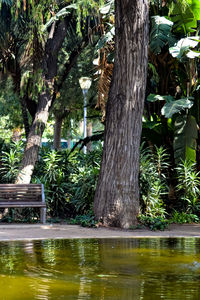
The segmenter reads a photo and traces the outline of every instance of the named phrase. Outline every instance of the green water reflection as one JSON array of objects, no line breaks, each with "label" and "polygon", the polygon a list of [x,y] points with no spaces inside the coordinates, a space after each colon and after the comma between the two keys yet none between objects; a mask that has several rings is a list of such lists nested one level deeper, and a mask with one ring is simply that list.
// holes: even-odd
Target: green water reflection
[{"label": "green water reflection", "polygon": [[79,299],[105,299],[136,300],[148,299],[152,300],[159,299],[200,299],[200,239],[194,238],[187,238],[183,239],[96,239],[52,240],[29,242],[18,242],[0,243],[0,300],[26,300]]}]

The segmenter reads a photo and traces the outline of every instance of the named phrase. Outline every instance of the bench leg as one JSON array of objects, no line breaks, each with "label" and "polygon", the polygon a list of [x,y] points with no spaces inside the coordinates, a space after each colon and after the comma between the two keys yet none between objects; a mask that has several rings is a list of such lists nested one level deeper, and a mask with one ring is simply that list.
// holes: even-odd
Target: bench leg
[{"label": "bench leg", "polygon": [[40,222],[43,224],[47,223],[46,222],[46,208],[40,208]]}]

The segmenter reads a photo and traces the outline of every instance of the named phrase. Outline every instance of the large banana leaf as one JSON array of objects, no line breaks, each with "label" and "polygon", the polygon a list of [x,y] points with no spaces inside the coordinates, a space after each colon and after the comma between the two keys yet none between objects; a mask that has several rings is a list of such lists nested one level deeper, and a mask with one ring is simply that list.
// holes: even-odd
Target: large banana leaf
[{"label": "large banana leaf", "polygon": [[174,97],[173,97],[170,95],[163,96],[161,95],[153,94],[149,94],[147,98],[148,101],[150,102],[154,102],[159,100],[160,101],[164,101],[168,102],[175,101]]},{"label": "large banana leaf", "polygon": [[171,31],[173,24],[174,23],[164,17],[158,16],[153,16],[152,19],[152,27],[150,35],[150,48],[152,52],[156,54],[156,55],[160,53],[163,47],[167,44],[169,44],[169,46],[174,45],[176,41],[175,37],[172,35]]},{"label": "large banana leaf", "polygon": [[165,117],[169,119],[170,118],[176,113],[178,113],[185,109],[189,109],[193,106],[193,102],[191,100],[194,98],[192,97],[184,98],[177,100],[176,100],[170,95],[164,96],[152,94],[150,94],[147,98],[147,99],[149,102],[162,101],[166,101],[165,105],[162,108],[161,112]]},{"label": "large banana leaf", "polygon": [[169,47],[169,52],[170,52],[172,56],[177,58],[181,61],[187,57],[190,58],[200,57],[200,52],[196,51],[193,51],[189,48],[195,48],[199,43],[199,36],[194,36],[196,37],[188,37],[180,39],[176,45],[170,48]]},{"label": "large banana leaf", "polygon": [[193,106],[193,102],[187,98],[184,98],[177,100],[165,103],[165,104],[162,108],[161,113],[167,118],[171,118],[175,113],[179,113],[181,111],[185,109],[189,109]]},{"label": "large banana leaf", "polygon": [[188,0],[190,1],[177,0],[176,2],[172,2],[171,4],[170,11],[170,17],[174,24],[174,28],[176,31],[184,33],[186,35],[190,32],[195,32],[194,28],[197,28],[198,12],[197,13],[198,7],[198,2],[196,1]]},{"label": "large banana leaf", "polygon": [[193,13],[196,20],[200,20],[200,1],[198,0],[190,0],[191,4],[191,9]]},{"label": "large banana leaf", "polygon": [[197,143],[196,141],[198,137],[198,133],[196,120],[193,116],[189,115],[185,115],[183,116],[178,116],[175,123],[175,132],[173,145],[175,162],[178,163],[181,159],[186,160],[184,159],[190,160],[194,162],[196,161],[196,149]]},{"label": "large banana leaf", "polygon": [[69,5],[63,8],[56,14],[51,18],[50,19],[43,27],[42,30],[44,33],[48,28],[48,27],[52,25],[52,23],[60,19],[65,17],[67,15],[71,13],[71,9],[76,9],[78,8],[77,4],[72,4],[70,5]]}]

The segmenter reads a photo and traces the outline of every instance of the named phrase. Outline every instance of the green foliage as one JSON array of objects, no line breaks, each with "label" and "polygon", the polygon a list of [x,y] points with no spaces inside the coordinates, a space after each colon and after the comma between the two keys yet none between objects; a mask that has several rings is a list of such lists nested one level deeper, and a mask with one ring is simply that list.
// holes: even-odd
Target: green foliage
[{"label": "green foliage", "polygon": [[69,223],[72,224],[76,224],[80,225],[84,227],[96,227],[97,225],[97,221],[95,219],[94,214],[93,216],[92,212],[87,213],[89,214],[83,215],[78,215],[74,218],[72,220],[71,218]]},{"label": "green foliage", "polygon": [[200,212],[200,197],[199,199],[200,193],[200,172],[196,172],[196,165],[191,161],[186,160],[182,162],[181,162],[177,168],[176,167],[178,185],[177,183],[177,190],[179,194],[179,199],[182,200],[183,206],[185,211],[188,213]]},{"label": "green foliage", "polygon": [[[97,179],[98,178],[102,149],[97,149],[85,155],[81,153],[77,152],[70,155],[68,151],[55,151],[44,147],[41,149],[39,158],[32,179],[32,183],[43,183],[45,188],[45,196],[49,215],[53,218],[68,218],[77,214],[88,214],[91,212]],[[4,150],[1,155],[0,174],[1,183],[11,183],[15,181],[22,155],[23,143],[13,143],[8,147],[2,146]],[[27,217],[27,210],[23,212]]]},{"label": "green foliage", "polygon": [[10,149],[7,151],[2,151],[1,158],[0,156],[1,165],[0,172],[1,178],[0,180],[3,184],[4,182],[9,183],[14,183],[15,180],[18,172],[19,167],[22,157],[22,151],[23,143],[21,142],[14,142],[10,144]]},{"label": "green foliage", "polygon": [[161,216],[153,217],[144,215],[140,215],[138,218],[140,223],[145,226],[148,227],[152,230],[160,230],[162,231],[168,228],[169,224],[168,220]]},{"label": "green foliage", "polygon": [[185,61],[187,57],[188,58],[192,59],[200,56],[200,52],[191,50],[191,48],[196,48],[199,43],[199,37],[197,36],[193,37],[188,37],[180,39],[176,45],[170,48],[169,47],[169,52],[170,52],[172,56],[180,60],[181,61]]},{"label": "green foliage", "polygon": [[182,110],[189,109],[193,106],[193,102],[187,98],[183,98],[178,100],[168,102],[164,105],[161,111],[162,115],[163,115],[167,118],[171,118],[174,114],[181,112]]},{"label": "green foliage", "polygon": [[178,0],[176,1],[172,1],[170,7],[170,15],[171,19],[174,24],[174,29],[178,32],[184,33],[186,35],[187,33],[194,32],[194,28],[198,27],[197,26],[197,20],[198,16],[197,9],[196,10],[199,1],[197,0],[188,1],[186,0]]},{"label": "green foliage", "polygon": [[69,177],[68,188],[68,200],[75,208],[76,213],[81,214],[87,214],[92,209],[95,190],[98,177],[99,173],[101,156],[101,150],[94,150],[86,155],[79,153],[72,154],[72,155],[69,159],[72,167],[71,172]]},{"label": "green foliage", "polygon": [[44,149],[42,149],[40,159],[36,167],[32,181],[36,183],[36,182],[40,182],[44,184],[45,190],[45,195],[49,212],[52,217],[63,216],[69,215],[71,207],[68,203],[67,196],[67,183],[69,174],[67,157],[67,153],[60,153],[54,150],[50,150],[46,153]]},{"label": "green foliage", "polygon": [[114,26],[113,26],[110,31],[109,31],[104,35],[100,38],[96,46],[96,50],[102,49],[108,42],[112,41],[115,35],[115,31]]},{"label": "green foliage", "polygon": [[149,102],[162,101],[166,101],[166,102],[162,108],[161,111],[162,115],[164,115],[167,119],[171,118],[174,114],[179,113],[183,110],[188,109],[189,109],[193,106],[193,102],[191,101],[193,98],[194,97],[181,98],[183,99],[175,100],[175,98],[173,96],[169,95],[164,96],[152,94],[150,94],[147,98],[147,99]]},{"label": "green foliage", "polygon": [[60,19],[61,19],[70,14],[72,9],[78,9],[78,4],[72,4],[70,5],[69,5],[63,8],[59,11],[44,25],[42,30],[45,31],[49,28],[52,24]]},{"label": "green foliage", "polygon": [[198,134],[196,121],[194,117],[190,115],[186,116],[187,115],[183,116],[179,116],[176,118],[175,125],[175,130],[173,146],[174,150],[174,156],[176,163],[180,162],[181,158],[183,160],[189,160],[195,162],[196,160],[196,150]]},{"label": "green foliage", "polygon": [[167,169],[169,166],[168,160],[168,156],[165,149],[156,147],[155,146],[155,151],[156,152],[152,153],[151,149],[144,149],[141,151],[140,166],[140,191],[142,202],[142,212],[146,215],[152,217],[160,216],[163,217],[166,213],[163,200],[168,192],[167,177],[166,179]]},{"label": "green foliage", "polygon": [[0,135],[2,138],[6,138],[10,135],[11,137],[11,130],[18,127],[22,127],[21,109],[20,107],[19,100],[14,91],[13,92],[14,87],[13,83],[11,79],[12,78],[4,78],[4,79],[0,81]]},{"label": "green foliage", "polygon": [[162,48],[168,44],[170,46],[175,44],[175,40],[176,41],[171,32],[173,22],[164,17],[158,16],[153,16],[152,19],[152,28],[150,34],[150,48],[153,53],[157,55],[158,54],[161,52]]},{"label": "green foliage", "polygon": [[198,223],[200,221],[199,217],[195,214],[183,212],[178,212],[180,211],[175,210],[170,218],[169,222],[172,223],[184,224],[187,223]]}]

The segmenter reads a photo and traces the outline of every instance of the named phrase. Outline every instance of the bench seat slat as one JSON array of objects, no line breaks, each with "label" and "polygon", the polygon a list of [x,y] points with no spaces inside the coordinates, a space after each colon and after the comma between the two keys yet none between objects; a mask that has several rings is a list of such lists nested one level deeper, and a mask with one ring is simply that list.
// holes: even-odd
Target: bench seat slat
[{"label": "bench seat slat", "polygon": [[0,208],[4,208],[15,207],[17,208],[22,207],[46,207],[46,204],[41,202],[22,202],[24,203],[20,202],[1,202],[0,204]]},{"label": "bench seat slat", "polygon": [[28,199],[27,198],[21,199],[16,198],[14,199],[8,198],[10,199],[0,199],[0,204],[5,203],[13,203],[17,202],[15,203],[23,202],[21,203],[25,202],[30,203],[34,202],[39,203],[43,201],[35,199],[34,198]]},{"label": "bench seat slat", "polygon": [[4,193],[5,192],[21,191],[23,192],[25,191],[40,192],[41,192],[41,188],[35,188],[37,189],[33,188],[30,189],[26,188],[21,188],[23,189],[17,188],[12,187],[14,188],[12,188],[0,187],[0,191]]},{"label": "bench seat slat", "polygon": [[41,187],[41,184],[1,184],[0,188],[1,187],[17,187],[15,186],[22,187]]},{"label": "bench seat slat", "polygon": [[0,191],[0,198],[3,198],[1,199],[6,198],[6,199],[9,198],[25,198],[23,197],[32,198],[38,198],[36,199],[40,198],[41,200],[41,193],[40,195],[38,194],[30,194],[26,193],[22,194],[17,193],[13,194],[14,193],[10,194],[12,193],[2,194],[1,193]]}]

